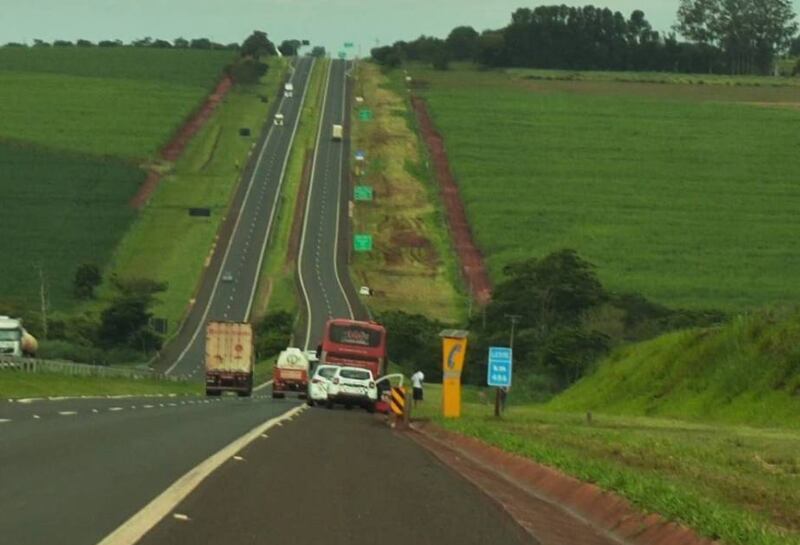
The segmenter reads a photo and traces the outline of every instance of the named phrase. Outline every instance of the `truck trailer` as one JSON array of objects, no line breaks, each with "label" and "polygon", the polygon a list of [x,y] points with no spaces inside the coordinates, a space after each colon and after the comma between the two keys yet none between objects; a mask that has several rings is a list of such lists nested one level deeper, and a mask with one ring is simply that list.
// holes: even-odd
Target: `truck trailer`
[{"label": "truck trailer", "polygon": [[19,357],[34,357],[38,349],[38,343],[36,339],[24,329],[21,319],[17,319],[6,316],[0,316],[0,356]]},{"label": "truck trailer", "polygon": [[239,396],[246,397],[252,395],[254,362],[254,343],[253,332],[251,324],[244,322],[233,322],[211,321],[207,324],[206,337],[205,362],[206,378],[206,395],[211,396],[217,396],[226,391],[236,392]]}]

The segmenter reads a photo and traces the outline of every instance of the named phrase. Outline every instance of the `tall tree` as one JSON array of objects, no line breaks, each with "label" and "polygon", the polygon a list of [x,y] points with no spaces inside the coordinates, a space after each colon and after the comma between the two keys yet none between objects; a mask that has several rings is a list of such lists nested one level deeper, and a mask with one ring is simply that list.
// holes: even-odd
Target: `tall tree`
[{"label": "tall tree", "polygon": [[477,60],[479,49],[479,33],[473,28],[469,26],[460,26],[453,29],[445,40],[450,58],[454,60]]},{"label": "tall tree", "polygon": [[298,54],[299,49],[301,46],[301,40],[291,39],[293,40],[285,40],[279,45],[278,49],[282,55],[287,56],[294,56]]},{"label": "tall tree", "polygon": [[241,48],[241,55],[257,58],[263,55],[276,55],[276,49],[273,43],[269,40],[266,32],[256,30],[243,41]]}]

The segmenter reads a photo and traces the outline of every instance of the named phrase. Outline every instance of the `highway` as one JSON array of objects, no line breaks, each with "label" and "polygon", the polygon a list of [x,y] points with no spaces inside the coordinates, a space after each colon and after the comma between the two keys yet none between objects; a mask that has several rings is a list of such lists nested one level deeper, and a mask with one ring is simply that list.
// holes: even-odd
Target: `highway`
[{"label": "highway", "polygon": [[[194,306],[181,331],[162,353],[159,364],[167,373],[201,380],[204,362],[205,326],[209,320],[247,321],[255,292],[264,254],[278,206],[285,171],[294,137],[296,132],[314,60],[310,58],[299,58],[291,78],[294,88],[294,98],[281,97],[274,112],[284,114],[284,127],[269,125],[254,152],[253,162],[240,187],[220,241],[229,238],[229,244],[218,247]],[[232,280],[224,279],[229,274]],[[225,234],[226,227],[231,231]]]},{"label": "highway", "polygon": [[[134,545],[310,543],[358,544],[537,544],[493,501],[415,442],[388,428],[382,417],[357,410],[309,408],[295,400],[272,400],[267,389],[249,399],[182,396],[0,401],[0,542],[18,545]],[[236,219],[229,248],[219,250],[218,275],[205,286],[207,306],[199,296],[190,322],[160,361],[174,373],[199,377],[203,346],[202,325],[210,318],[241,320],[248,315],[294,128],[311,67],[311,59],[300,59],[293,77],[296,96],[278,105],[286,117],[285,127],[269,129],[258,150],[253,171],[233,208]],[[306,210],[298,270],[308,311],[303,344],[314,347],[328,317],[363,317],[346,269],[349,234],[347,213],[348,141],[335,142],[329,137],[332,124],[345,121],[348,101],[347,62],[331,61],[326,78],[326,91]],[[220,282],[221,272],[232,272],[234,282]]]},{"label": "highway", "polygon": [[343,60],[332,60],[326,78],[326,93],[318,133],[318,142],[313,161],[298,262],[298,272],[306,313],[304,322],[305,328],[298,342],[306,349],[315,349],[321,340],[325,322],[330,318],[363,318],[364,314],[353,289],[347,269],[347,254],[349,246],[349,221],[347,213],[348,194],[349,152],[348,140],[336,141],[332,139],[333,124],[343,124],[347,130],[349,124],[347,103],[348,93],[348,80],[346,74],[350,64]]}]

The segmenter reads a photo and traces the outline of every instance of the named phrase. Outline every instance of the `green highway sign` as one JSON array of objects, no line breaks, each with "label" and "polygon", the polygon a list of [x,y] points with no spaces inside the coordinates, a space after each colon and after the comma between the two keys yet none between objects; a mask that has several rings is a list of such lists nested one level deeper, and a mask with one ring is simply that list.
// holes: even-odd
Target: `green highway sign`
[{"label": "green highway sign", "polygon": [[338,57],[341,59],[345,59],[347,55],[348,54],[344,51],[339,51],[338,53]]},{"label": "green highway sign", "polygon": [[345,48],[352,48],[354,44],[352,43],[354,42],[345,42],[344,45]]},{"label": "green highway sign", "polygon": [[370,186],[363,185],[359,185],[354,187],[354,201],[373,201],[373,188]]},{"label": "green highway sign", "polygon": [[373,117],[373,111],[367,108],[363,108],[361,109],[360,109],[358,114],[361,121],[368,121],[372,119]]},{"label": "green highway sign", "polygon": [[357,252],[368,252],[372,250],[373,244],[373,240],[371,235],[365,234],[355,234],[354,237],[354,250]]}]

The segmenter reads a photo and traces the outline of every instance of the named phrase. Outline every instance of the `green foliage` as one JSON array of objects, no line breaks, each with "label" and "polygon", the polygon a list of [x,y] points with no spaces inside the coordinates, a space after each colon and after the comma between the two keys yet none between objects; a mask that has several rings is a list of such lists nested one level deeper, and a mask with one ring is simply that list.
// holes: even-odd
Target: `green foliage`
[{"label": "green foliage", "polygon": [[311,56],[319,58],[322,58],[326,56],[326,52],[325,47],[321,46],[314,46],[311,52]]},{"label": "green foliage", "polygon": [[441,362],[440,358],[441,350],[441,340],[438,333],[446,328],[445,324],[418,314],[410,314],[400,311],[389,311],[381,314],[378,319],[387,329],[388,353],[391,361],[399,366],[405,374],[409,375],[421,369],[429,381],[440,381],[442,376]]},{"label": "green foliage", "polygon": [[150,326],[152,315],[150,310],[156,302],[155,294],[166,291],[167,286],[148,279],[127,279],[113,278],[112,282],[119,293],[101,314],[98,335],[99,344],[105,348],[122,347],[137,349],[145,353],[161,348],[161,338]]},{"label": "green foliage", "polygon": [[238,60],[228,67],[228,72],[235,82],[242,85],[251,85],[255,84],[267,73],[268,65],[259,61],[254,58],[246,57]]},{"label": "green foliage", "polygon": [[133,219],[135,213],[127,204],[143,180],[144,174],[137,168],[112,159],[97,159],[44,151],[37,148],[0,143],[0,162],[3,166],[3,174],[0,178],[0,192],[4,203],[15,203],[3,208],[3,223],[7,232],[0,239],[0,255],[4,255],[0,288],[0,301],[16,301],[25,306],[38,308],[40,284],[39,268],[43,273],[51,309],[64,309],[74,302],[74,278],[76,269],[83,263],[106,263],[114,248]]},{"label": "green foliage", "polygon": [[79,266],[76,271],[73,283],[74,287],[75,297],[79,299],[86,299],[94,297],[94,289],[101,284],[102,278],[101,272],[98,266],[92,263],[84,263]]},{"label": "green foliage", "polygon": [[278,47],[278,49],[283,56],[296,56],[301,46],[301,41],[294,39],[290,39],[288,40],[283,40]]},{"label": "green foliage", "polygon": [[274,44],[269,40],[266,32],[256,30],[244,40],[240,49],[240,54],[243,56],[250,56],[256,58],[256,59],[263,55],[271,56],[277,54]]},{"label": "green foliage", "polygon": [[697,329],[671,334],[639,344],[620,348],[598,366],[596,371],[556,398],[550,405],[553,410],[568,411],[593,410],[614,414],[658,416],[797,428],[800,406],[800,311],[765,311],[741,317],[722,327]]},{"label": "green foliage", "polygon": [[450,57],[454,60],[461,61],[473,61],[477,60],[480,47],[479,40],[479,34],[475,29],[469,26],[460,26],[453,29],[445,40]]},{"label": "green foliage", "polygon": [[279,311],[266,314],[262,320],[256,324],[255,337],[255,343],[257,359],[262,360],[276,356],[289,345],[292,333],[294,322],[294,318],[291,313],[284,311]]},{"label": "green foliage", "polygon": [[473,231],[495,281],[499,281],[505,264],[568,247],[597,265],[601,282],[611,291],[639,293],[662,304],[687,308],[743,309],[800,297],[800,241],[793,227],[800,198],[795,170],[798,113],[789,108],[764,108],[740,104],[745,101],[798,101],[794,87],[768,89],[677,85],[652,86],[589,82],[522,82],[510,76],[461,69],[444,72],[411,70],[412,77],[432,82],[425,94],[438,129],[444,136],[448,154]]}]

